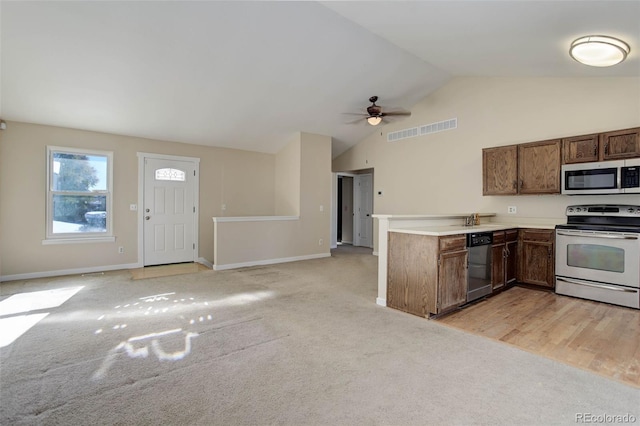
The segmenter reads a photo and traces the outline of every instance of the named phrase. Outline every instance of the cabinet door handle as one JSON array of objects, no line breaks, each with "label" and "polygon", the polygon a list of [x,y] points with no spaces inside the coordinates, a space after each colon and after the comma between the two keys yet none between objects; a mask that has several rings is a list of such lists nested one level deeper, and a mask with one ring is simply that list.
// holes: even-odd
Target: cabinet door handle
[{"label": "cabinet door handle", "polygon": [[520,179],[519,189],[520,188],[521,190],[524,186],[524,184],[523,179]]},{"label": "cabinet door handle", "polygon": [[597,154],[597,145],[598,144],[594,143],[593,148],[593,156],[595,157]]},{"label": "cabinet door handle", "polygon": [[609,154],[609,142],[607,141],[604,148],[604,154],[607,155]]}]

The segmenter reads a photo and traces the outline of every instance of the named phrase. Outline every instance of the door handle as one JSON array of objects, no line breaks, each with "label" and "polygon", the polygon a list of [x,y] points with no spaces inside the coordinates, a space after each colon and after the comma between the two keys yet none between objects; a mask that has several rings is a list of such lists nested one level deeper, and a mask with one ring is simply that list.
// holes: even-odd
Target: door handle
[{"label": "door handle", "polygon": [[150,220],[150,216],[145,216],[145,220]]},{"label": "door handle", "polygon": [[144,210],[146,211],[145,212],[149,213],[150,211],[150,209],[148,208]]}]

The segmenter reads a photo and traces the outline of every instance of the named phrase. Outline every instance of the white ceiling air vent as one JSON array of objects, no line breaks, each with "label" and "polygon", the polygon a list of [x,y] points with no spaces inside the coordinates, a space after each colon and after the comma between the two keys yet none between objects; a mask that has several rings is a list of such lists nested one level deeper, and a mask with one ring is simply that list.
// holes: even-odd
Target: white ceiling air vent
[{"label": "white ceiling air vent", "polygon": [[389,133],[388,132],[387,139],[390,143],[391,142],[409,138],[415,137],[419,135],[419,128],[417,127],[411,128]]},{"label": "white ceiling air vent", "polygon": [[387,142],[394,142],[400,140],[439,132],[448,130],[457,129],[457,118],[450,119],[434,123],[423,125],[416,127],[388,133],[387,138]]}]

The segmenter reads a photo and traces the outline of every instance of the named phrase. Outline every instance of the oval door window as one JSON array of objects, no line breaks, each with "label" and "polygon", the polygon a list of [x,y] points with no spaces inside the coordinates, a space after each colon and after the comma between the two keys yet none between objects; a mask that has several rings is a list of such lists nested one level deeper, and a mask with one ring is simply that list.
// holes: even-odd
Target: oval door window
[{"label": "oval door window", "polygon": [[185,181],[186,177],[186,173],[182,170],[169,168],[164,168],[155,170],[155,179],[163,181]]}]

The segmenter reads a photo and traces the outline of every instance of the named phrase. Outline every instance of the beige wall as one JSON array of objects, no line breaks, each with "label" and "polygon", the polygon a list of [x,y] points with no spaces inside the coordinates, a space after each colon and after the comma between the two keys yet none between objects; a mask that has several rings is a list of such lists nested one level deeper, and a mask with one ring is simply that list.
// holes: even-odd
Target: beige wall
[{"label": "beige wall", "polygon": [[[327,136],[305,133],[301,134],[300,214],[303,219],[302,233],[305,237],[300,248],[300,253],[330,253],[331,206],[332,183],[331,168],[331,138]],[[322,246],[318,243],[322,238]],[[323,210],[319,211],[321,205]]]},{"label": "beige wall", "polygon": [[[243,218],[239,221],[216,220],[215,242],[217,249],[215,255],[214,268],[224,269],[261,264],[276,263],[281,261],[330,256],[331,181],[331,137],[301,133],[276,156],[276,164],[285,170],[276,171],[276,175],[285,176],[296,181],[287,183],[280,187],[293,188],[298,186],[299,218],[279,220],[257,218],[250,220]],[[296,200],[293,195],[282,199]],[[294,170],[299,170],[296,177]]]},{"label": "beige wall", "polygon": [[[457,78],[413,107],[411,117],[379,128],[370,136],[334,160],[332,168],[334,172],[358,170],[373,167],[375,172],[374,194],[383,190],[383,196],[374,195],[374,212],[378,214],[408,214],[490,212],[506,214],[507,206],[517,206],[517,215],[508,216],[515,219],[532,217],[564,219],[564,208],[570,204],[606,202],[639,202],[626,196],[604,196],[571,197],[558,195],[538,196],[482,196],[482,148],[549,139],[640,126],[640,77],[627,78],[589,78],[573,79],[551,78]],[[458,117],[458,129],[394,142],[386,142],[386,133]]]},{"label": "beige wall", "polygon": [[[160,141],[8,121],[6,130],[2,131],[0,146],[0,251],[1,265],[0,276],[4,276],[137,263],[137,212],[129,211],[129,205],[138,203],[138,163],[137,152],[144,152],[200,158],[199,257],[213,261],[213,229],[211,216],[274,215],[274,181],[275,155]],[[45,233],[46,145],[114,151],[113,225],[116,243],[42,245]],[[118,254],[117,246],[124,246],[125,254]],[[226,212],[221,210],[222,204],[226,204]]]},{"label": "beige wall", "polygon": [[295,138],[282,149],[275,157],[275,215],[280,216],[298,216],[300,213],[300,163],[301,154],[300,137],[298,133]]}]

